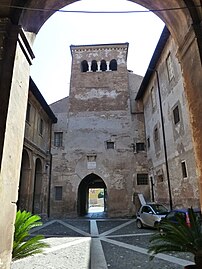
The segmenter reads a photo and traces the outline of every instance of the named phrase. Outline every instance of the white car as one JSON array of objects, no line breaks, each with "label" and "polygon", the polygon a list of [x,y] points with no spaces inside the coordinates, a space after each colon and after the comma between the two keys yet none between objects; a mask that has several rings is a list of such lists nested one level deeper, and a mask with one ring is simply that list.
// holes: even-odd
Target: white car
[{"label": "white car", "polygon": [[142,205],[138,211],[137,213],[136,224],[139,229],[143,228],[144,226],[147,227],[151,227],[156,228],[161,220],[163,218],[167,215],[169,211],[168,210],[164,205],[155,203],[147,203],[149,204]]}]

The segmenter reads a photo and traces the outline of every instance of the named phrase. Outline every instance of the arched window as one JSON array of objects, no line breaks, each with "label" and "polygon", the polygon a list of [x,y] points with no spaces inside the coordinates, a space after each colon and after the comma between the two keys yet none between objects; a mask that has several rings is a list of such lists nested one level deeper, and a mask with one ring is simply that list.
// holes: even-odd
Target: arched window
[{"label": "arched window", "polygon": [[93,60],[91,64],[91,71],[96,72],[98,69],[97,61],[95,60]]},{"label": "arched window", "polygon": [[103,60],[101,61],[100,70],[102,71],[106,71],[107,69],[107,65],[105,60]]},{"label": "arched window", "polygon": [[117,71],[117,61],[114,59],[110,61],[110,65],[109,66],[110,70],[115,71]]},{"label": "arched window", "polygon": [[88,62],[85,60],[84,59],[81,63],[81,72],[87,72],[88,70]]}]

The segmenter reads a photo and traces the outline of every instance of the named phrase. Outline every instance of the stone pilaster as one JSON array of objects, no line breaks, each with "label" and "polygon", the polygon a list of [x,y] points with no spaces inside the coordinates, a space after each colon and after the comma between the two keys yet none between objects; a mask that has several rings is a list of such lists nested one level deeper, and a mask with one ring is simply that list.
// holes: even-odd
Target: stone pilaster
[{"label": "stone pilaster", "polygon": [[20,27],[12,24],[8,19],[4,18],[0,20],[0,91],[1,95],[0,102],[0,161],[1,165],[0,174],[0,195],[2,204],[0,218],[0,240],[1,244],[0,259],[0,265],[1,269],[6,269],[10,268],[13,239],[14,226],[16,210],[21,162],[24,134],[25,120],[27,103],[30,67],[31,62],[34,56],[25,34]]}]

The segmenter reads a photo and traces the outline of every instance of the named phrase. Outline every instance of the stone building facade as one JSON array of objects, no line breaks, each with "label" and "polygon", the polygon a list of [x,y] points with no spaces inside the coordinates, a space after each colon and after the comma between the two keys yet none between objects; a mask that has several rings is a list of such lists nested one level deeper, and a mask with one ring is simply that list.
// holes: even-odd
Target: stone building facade
[{"label": "stone building facade", "polygon": [[25,130],[23,151],[22,158],[20,178],[18,201],[17,205],[19,210],[26,210],[44,216],[49,215],[49,191],[51,171],[50,172],[51,164],[51,140],[52,124],[56,123],[57,119],[39,91],[32,79],[30,77],[29,87],[29,91],[27,109]]},{"label": "stone building facade", "polygon": [[[105,208],[109,217],[130,216],[135,213],[134,195],[135,191],[144,192],[149,199],[149,187],[147,179],[147,162],[145,148],[144,122],[143,111],[137,113],[131,105],[131,100],[134,99],[141,82],[143,78],[127,71],[127,61],[128,43],[93,45],[71,46],[72,60],[72,67],[69,96],[51,105],[51,107],[58,119],[58,123],[53,128],[52,152],[53,158],[52,166],[51,199],[51,216],[70,216],[85,215],[88,210],[88,194],[89,188],[103,188],[105,195]],[[134,83],[129,83],[130,79]]]},{"label": "stone building facade", "polygon": [[198,178],[196,172],[196,165],[193,148],[193,144],[185,92],[185,86],[180,64],[177,58],[177,46],[166,27],[161,36],[137,95],[136,102],[143,104],[145,123],[145,132],[147,143],[147,153],[150,184],[151,184],[151,197],[156,201],[176,207],[182,207],[199,206],[199,191]]},{"label": "stone building facade", "polygon": [[[25,1],[12,0],[12,5],[19,8],[12,8],[9,0],[0,0],[1,7],[0,12],[0,23],[1,27],[0,38],[1,49],[0,54],[0,88],[1,92],[0,107],[0,160],[1,164],[0,169],[0,194],[2,207],[1,211],[0,232],[1,248],[0,257],[2,269],[6,269],[10,267],[16,206],[18,198],[18,191],[23,143],[29,80],[30,66],[34,57],[32,50],[32,46],[36,35],[41,27],[54,12],[69,4],[76,2],[76,0],[68,1],[45,0],[37,1],[33,0]],[[169,29],[177,47],[177,54],[181,64],[185,85],[185,89],[193,140],[194,149],[197,165],[200,202],[200,207],[202,207],[202,124],[201,118],[202,110],[202,79],[202,44],[201,40],[202,34],[202,17],[201,0],[192,0],[190,6],[190,1],[184,0],[161,1],[157,0],[150,1],[146,0],[131,0],[132,2],[140,4],[151,10],[164,21]],[[171,5],[176,8],[176,12],[170,12]]]}]

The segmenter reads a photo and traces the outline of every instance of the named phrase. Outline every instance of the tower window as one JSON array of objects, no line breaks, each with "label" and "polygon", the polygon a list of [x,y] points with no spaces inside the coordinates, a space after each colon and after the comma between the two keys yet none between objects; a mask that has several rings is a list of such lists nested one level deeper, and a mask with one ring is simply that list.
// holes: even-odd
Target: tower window
[{"label": "tower window", "polygon": [[93,60],[91,64],[91,71],[96,72],[98,69],[97,61],[95,60]]},{"label": "tower window", "polygon": [[114,59],[110,61],[109,69],[113,71],[117,71],[117,61]]},{"label": "tower window", "polygon": [[85,60],[81,62],[81,72],[87,72],[89,68],[88,66],[88,62]]},{"label": "tower window", "polygon": [[100,70],[102,71],[106,71],[107,69],[107,65],[105,60],[103,60],[101,61]]}]

